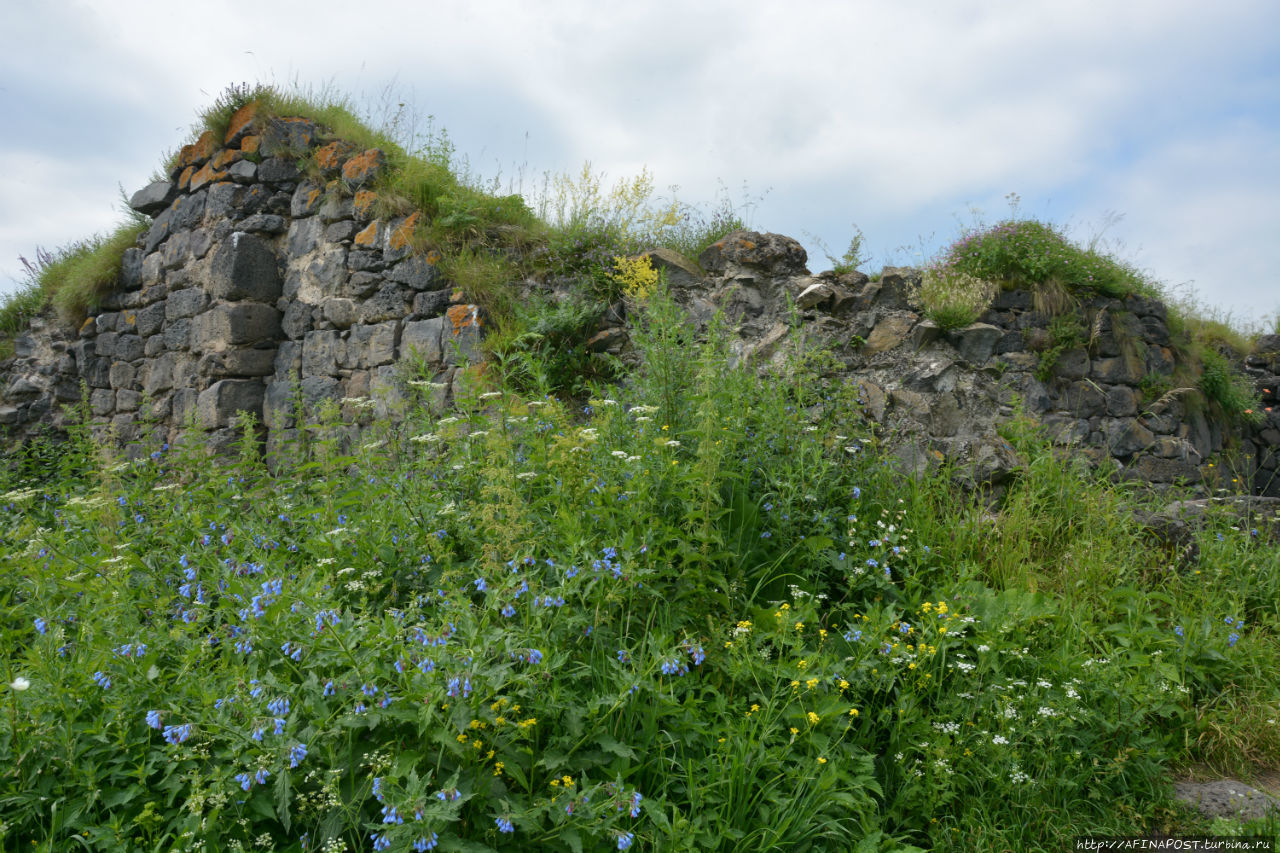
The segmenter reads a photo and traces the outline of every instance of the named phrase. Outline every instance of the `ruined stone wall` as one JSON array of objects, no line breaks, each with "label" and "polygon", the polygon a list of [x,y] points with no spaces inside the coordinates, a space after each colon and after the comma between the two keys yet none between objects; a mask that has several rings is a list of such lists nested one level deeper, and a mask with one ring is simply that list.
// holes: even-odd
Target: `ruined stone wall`
[{"label": "ruined stone wall", "polygon": [[[17,339],[14,358],[5,366],[0,420],[11,438],[22,438],[45,424],[60,425],[63,405],[78,403],[84,382],[95,431],[112,431],[118,441],[133,448],[148,431],[158,440],[174,440],[190,420],[207,432],[213,448],[230,441],[237,412],[254,412],[269,430],[269,442],[286,438],[294,428],[295,389],[310,412],[322,401],[372,397],[384,409],[404,397],[409,376],[434,382],[436,402],[446,402],[461,363],[478,360],[482,317],[439,273],[436,254],[414,255],[409,241],[418,215],[377,218],[378,198],[368,187],[385,160],[379,150],[359,151],[341,140],[323,144],[315,124],[305,119],[259,119],[252,106],[236,114],[223,141],[208,133],[181,150],[169,178],[137,192],[131,205],[154,219],[137,246],[125,252],[120,287],[76,330],[43,318]],[[324,173],[319,180],[301,175],[297,163],[308,154]]]},{"label": "ruined stone wall", "polygon": [[[435,253],[416,254],[410,241],[420,215],[379,216],[392,207],[370,187],[385,163],[383,153],[327,138],[309,119],[259,117],[252,105],[237,113],[221,141],[207,133],[179,153],[170,176],[133,196],[134,209],[153,217],[151,226],[124,258],[120,287],[77,329],[43,318],[15,340],[15,356],[0,367],[0,426],[12,441],[64,423],[62,407],[79,402],[86,387],[92,427],[138,453],[158,441],[174,441],[192,422],[205,432],[212,451],[232,441],[238,412],[259,416],[268,448],[295,435],[297,412],[312,413],[325,400],[372,399],[383,418],[411,395],[409,380],[426,380],[433,404],[445,406],[480,354],[483,314],[441,274]],[[734,330],[733,357],[763,367],[781,364],[796,338],[826,347],[835,360],[824,381],[858,383],[865,415],[880,426],[908,470],[950,461],[971,484],[999,484],[1023,463],[998,431],[1020,408],[1040,421],[1056,443],[1128,477],[1156,484],[1187,483],[1280,496],[1280,406],[1271,411],[1280,383],[1280,336],[1265,337],[1244,365],[1268,408],[1260,425],[1214,418],[1189,388],[1174,387],[1178,367],[1163,304],[1143,298],[1081,297],[1057,314],[1075,317],[1081,338],[1065,348],[1054,337],[1055,318],[1026,291],[1002,292],[976,324],[952,332],[936,328],[911,301],[919,271],[889,267],[876,282],[861,273],[811,275],[798,242],[775,234],[736,232],[707,249],[696,263],[661,249],[651,253],[681,303],[703,324],[721,310]],[[585,346],[627,354],[625,311],[617,304]],[[304,159],[315,166],[304,176],[297,165]],[[1232,464],[1217,464],[1227,448]]]},{"label": "ruined stone wall", "polygon": [[[858,382],[865,413],[890,438],[904,468],[919,469],[950,461],[970,484],[998,484],[1024,464],[997,431],[1020,410],[1039,421],[1055,443],[1128,478],[1159,485],[1179,483],[1280,496],[1280,369],[1280,336],[1264,336],[1241,365],[1265,406],[1260,423],[1250,424],[1216,415],[1194,388],[1197,380],[1179,368],[1164,304],[1144,298],[1080,297],[1055,314],[1037,309],[1032,291],[1002,291],[976,324],[945,332],[926,319],[911,297],[921,272],[906,268],[886,268],[876,282],[863,273],[810,275],[797,241],[778,235],[739,231],[705,250],[697,267],[661,251],[652,255],[675,287],[677,298],[703,323],[722,310],[738,333],[732,348],[739,358],[778,366],[785,361],[789,343],[798,337],[828,349],[836,361],[825,381]],[[1055,351],[1054,322],[1074,319],[1080,339]]]}]

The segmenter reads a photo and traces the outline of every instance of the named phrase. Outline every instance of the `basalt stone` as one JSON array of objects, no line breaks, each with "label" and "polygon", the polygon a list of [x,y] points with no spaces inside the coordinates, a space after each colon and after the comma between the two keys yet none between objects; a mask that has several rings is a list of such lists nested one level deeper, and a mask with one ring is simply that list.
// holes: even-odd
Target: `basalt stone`
[{"label": "basalt stone", "polygon": [[1105,444],[1111,455],[1122,458],[1131,456],[1152,446],[1156,439],[1153,433],[1136,420],[1130,419],[1104,419],[1102,423],[1102,430],[1105,440]]},{"label": "basalt stone", "polygon": [[399,349],[401,359],[413,359],[429,364],[440,364],[443,359],[441,344],[444,318],[437,317],[431,319],[405,323],[401,334]]},{"label": "basalt stone", "polygon": [[312,180],[303,180],[298,184],[291,198],[290,215],[296,219],[310,216],[318,212],[325,195],[323,186]]},{"label": "basalt stone", "polygon": [[[322,221],[327,224],[343,220],[351,219],[354,215],[353,206],[353,201],[351,197],[333,194],[327,194],[320,206],[319,215]],[[353,225],[353,237],[355,229]]]},{"label": "basalt stone", "polygon": [[1082,348],[1074,348],[1061,353],[1054,365],[1053,374],[1064,380],[1071,381],[1084,379],[1088,374],[1090,367],[1090,361],[1087,351]]},{"label": "basalt stone", "polygon": [[316,376],[330,376],[337,373],[339,363],[345,359],[345,345],[338,331],[316,331],[308,332],[303,342],[302,359],[302,374],[304,378]]},{"label": "basalt stone", "polygon": [[128,362],[135,361],[143,357],[144,353],[144,346],[140,337],[136,335],[128,334],[118,336],[113,351],[114,357],[119,360]]},{"label": "basalt stone", "polygon": [[172,387],[173,383],[173,366],[175,362],[175,356],[169,352],[145,363],[139,374],[140,385],[146,393],[153,396]]},{"label": "basalt stone", "polygon": [[377,272],[383,270],[386,265],[379,250],[352,250],[347,257],[348,268],[354,272]]},{"label": "basalt stone", "polygon": [[89,364],[85,373],[86,382],[92,388],[110,388],[110,370],[111,362],[109,358],[100,357],[92,360]]},{"label": "basalt stone", "polygon": [[1105,406],[1107,415],[1114,417],[1129,417],[1137,414],[1137,406],[1138,396],[1134,390],[1125,386],[1112,386],[1107,388],[1105,396],[1106,400]]},{"label": "basalt stone", "polygon": [[774,276],[794,274],[809,274],[806,266],[807,254],[802,246],[794,239],[777,234],[740,230],[731,233],[704,250],[698,258],[698,266],[710,273],[723,273],[732,265],[758,269]]},{"label": "basalt stone", "polygon": [[1140,383],[1144,372],[1140,366],[1135,366],[1129,359],[1122,357],[1095,359],[1091,365],[1091,374],[1096,381],[1102,384],[1124,384],[1136,386]]},{"label": "basalt stone", "polygon": [[120,288],[126,290],[133,290],[138,289],[143,285],[142,266],[146,255],[142,250],[136,247],[131,247],[123,251],[120,274]]},{"label": "basalt stone", "polygon": [[356,233],[357,227],[356,223],[351,220],[343,220],[331,224],[326,227],[324,234],[324,239],[327,242],[338,243],[349,243]]},{"label": "basalt stone", "polygon": [[294,219],[289,227],[286,245],[288,254],[291,258],[296,259],[308,254],[320,246],[323,238],[323,223],[314,218]]},{"label": "basalt stone", "polygon": [[232,165],[227,171],[228,177],[233,181],[239,184],[249,184],[254,182],[257,178],[257,165],[251,161],[247,160],[240,160]]},{"label": "basalt stone", "polygon": [[303,346],[303,341],[288,340],[280,342],[276,355],[274,377],[278,380],[283,380],[295,378],[300,375],[301,367],[301,357]]},{"label": "basalt stone", "polygon": [[197,370],[202,377],[246,377],[269,376],[274,372],[275,350],[263,348],[241,348],[204,355],[198,362]]},{"label": "basalt stone", "polygon": [[[112,311],[107,311],[98,315],[94,320],[98,335],[101,336],[107,333],[116,331],[122,316],[120,312]],[[114,338],[108,338],[105,344],[109,348],[114,345]],[[19,357],[28,357],[32,353],[26,352],[18,352]],[[99,348],[104,345],[100,343]]]},{"label": "basalt stone", "polygon": [[164,352],[166,349],[162,335],[157,334],[146,337],[143,337],[144,345],[144,354],[145,358],[152,358]]},{"label": "basalt stone", "polygon": [[136,391],[127,389],[121,389],[116,391],[115,407],[117,412],[132,412],[137,411],[142,399],[142,394]]},{"label": "basalt stone", "polygon": [[288,227],[285,219],[279,215],[271,214],[256,214],[241,221],[240,228],[247,232],[257,232],[269,234],[276,234],[283,233]]},{"label": "basalt stone", "polygon": [[143,257],[141,269],[142,286],[156,286],[165,281],[162,252],[153,252]]},{"label": "basalt stone", "polygon": [[311,328],[311,319],[313,306],[309,303],[294,300],[287,302],[281,323],[282,333],[291,340],[301,339]]},{"label": "basalt stone", "polygon": [[204,211],[205,222],[211,222],[222,218],[237,219],[244,215],[243,203],[250,190],[231,182],[221,182],[208,188]]},{"label": "basalt stone", "polygon": [[148,216],[154,216],[168,207],[177,195],[177,186],[171,181],[156,181],[135,193],[131,198],[129,204],[132,209]]},{"label": "basalt stone", "polygon": [[441,343],[444,363],[452,365],[465,364],[478,364],[483,359],[480,345],[483,337],[482,324],[478,305],[454,305],[447,310],[443,319]]},{"label": "basalt stone", "polygon": [[264,157],[290,156],[297,157],[306,153],[314,142],[317,131],[317,123],[308,119],[296,117],[270,119],[262,129],[259,150]]},{"label": "basalt stone", "polygon": [[1034,301],[1033,292],[1026,290],[1001,290],[992,301],[991,308],[1000,311],[1031,311],[1034,307]]},{"label": "basalt stone", "polygon": [[418,291],[426,291],[437,290],[447,287],[448,283],[444,278],[436,264],[421,256],[415,256],[406,259],[389,270],[385,275],[388,280],[406,285]]},{"label": "basalt stone", "polygon": [[976,323],[954,331],[947,335],[963,360],[974,366],[981,366],[991,357],[997,344],[1004,335],[1004,331],[994,325]]},{"label": "basalt stone", "polygon": [[375,294],[363,301],[360,307],[360,318],[362,323],[369,324],[380,323],[389,320],[403,318],[408,312],[408,301],[398,285],[391,283],[385,283]]},{"label": "basalt stone", "polygon": [[128,362],[118,361],[111,365],[109,376],[111,386],[116,389],[129,387],[133,384],[136,374],[136,368]]},{"label": "basalt stone", "polygon": [[171,206],[155,217],[145,236],[144,250],[148,253],[153,252],[168,237],[170,229],[170,223],[173,217],[173,209]]},{"label": "basalt stone", "polygon": [[389,364],[394,362],[401,323],[396,320],[375,325],[358,325],[351,328],[347,346],[349,362],[353,352],[357,354],[353,367],[366,368]]},{"label": "basalt stone", "polygon": [[192,317],[204,310],[209,305],[209,295],[201,288],[188,288],[171,292],[165,303],[165,315],[167,320],[172,321],[178,319]]},{"label": "basalt stone", "polygon": [[281,334],[280,321],[280,312],[271,306],[253,302],[219,304],[195,318],[193,329],[193,349],[199,352],[217,352],[234,346],[249,345],[278,338]]},{"label": "basalt stone", "polygon": [[440,317],[449,305],[449,292],[445,290],[423,292],[415,295],[413,303],[413,313],[416,317],[423,318]]},{"label": "basalt stone", "polygon": [[337,329],[347,329],[356,321],[359,311],[356,303],[349,299],[341,298],[332,298],[324,301],[322,305],[323,315],[325,319],[333,324]]},{"label": "basalt stone", "polygon": [[290,428],[295,425],[294,410],[294,395],[295,383],[291,381],[281,381],[277,380],[267,384],[263,404],[263,422],[272,431],[285,428]]},{"label": "basalt stone", "polygon": [[89,403],[92,414],[99,417],[109,415],[114,411],[116,398],[116,391],[109,389],[96,389],[91,393]]},{"label": "basalt stone", "polygon": [[200,225],[205,214],[206,198],[206,192],[202,191],[192,195],[181,197],[172,209],[172,218],[170,224],[171,231],[190,230]]},{"label": "basalt stone", "polygon": [[1100,387],[1094,383],[1086,381],[1074,381],[1058,392],[1056,396],[1060,406],[1079,418],[1091,418],[1102,414],[1106,411],[1107,401],[1106,396]]},{"label": "basalt stone", "polygon": [[261,381],[244,379],[224,379],[213,384],[199,394],[196,405],[198,423],[204,429],[226,428],[235,424],[239,412],[249,412],[261,418],[265,386]]},{"label": "basalt stone", "polygon": [[209,272],[207,291],[213,298],[235,301],[249,299],[261,302],[272,302],[281,295],[281,283],[275,254],[270,246],[261,239],[245,232],[235,232],[228,240],[223,242],[213,257]]},{"label": "basalt stone", "polygon": [[300,177],[300,173],[295,163],[288,159],[281,157],[269,157],[257,165],[257,179],[265,183],[277,183],[295,180]]},{"label": "basalt stone", "polygon": [[289,215],[291,207],[293,188],[287,184],[278,184],[279,190],[271,195],[266,201],[263,208],[266,212],[278,215],[285,216]]}]

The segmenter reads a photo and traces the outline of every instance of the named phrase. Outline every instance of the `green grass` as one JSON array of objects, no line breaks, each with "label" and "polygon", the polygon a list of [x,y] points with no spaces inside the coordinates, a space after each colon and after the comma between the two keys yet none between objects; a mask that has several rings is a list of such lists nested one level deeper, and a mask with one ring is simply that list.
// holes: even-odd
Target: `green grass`
[{"label": "green grass", "polygon": [[1233,771],[1279,764],[1280,548],[1219,522],[1200,535],[1203,562],[1180,574],[1130,519],[1142,496],[1061,459],[1031,425],[1015,420],[1004,433],[1029,462],[998,508],[956,492],[947,469],[915,483],[894,473],[858,414],[854,390],[809,370],[822,354],[794,351],[785,382],[728,368],[728,335],[690,345],[680,313],[659,287],[635,336],[648,368],[579,407],[508,385],[464,400],[447,417],[412,402],[401,421],[371,421],[361,443],[347,446],[348,423],[330,406],[269,472],[246,440],[240,460],[211,467],[198,439],[125,463],[80,432],[39,466],[9,465],[0,524],[0,634],[6,650],[0,733],[1,845],[17,849],[275,849],[403,849],[438,836],[440,850],[892,850],[1059,849],[1075,834],[1196,833],[1209,826],[1170,803],[1169,772],[1198,763]]}]

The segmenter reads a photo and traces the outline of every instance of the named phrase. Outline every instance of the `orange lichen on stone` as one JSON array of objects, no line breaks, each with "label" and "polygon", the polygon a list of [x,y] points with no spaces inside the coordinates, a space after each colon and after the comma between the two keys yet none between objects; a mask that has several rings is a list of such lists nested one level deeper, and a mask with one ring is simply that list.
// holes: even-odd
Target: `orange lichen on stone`
[{"label": "orange lichen on stone", "polygon": [[232,149],[223,149],[216,153],[210,163],[214,169],[221,170],[226,168],[243,158],[242,152]]},{"label": "orange lichen on stone", "polygon": [[179,190],[187,190],[189,187],[191,179],[196,170],[194,166],[187,166],[182,171],[178,179],[178,186]]},{"label": "orange lichen on stone", "polygon": [[375,220],[354,236],[354,244],[358,246],[373,247],[378,244],[381,231],[381,220]]},{"label": "orange lichen on stone", "polygon": [[314,154],[314,161],[319,168],[326,172],[335,172],[342,166],[344,158],[353,150],[353,146],[347,142],[340,140],[330,143],[316,150]]},{"label": "orange lichen on stone", "polygon": [[214,169],[212,163],[207,163],[191,176],[189,187],[192,192],[209,183],[222,180],[226,178],[225,172]]},{"label": "orange lichen on stone", "polygon": [[454,305],[447,309],[446,317],[451,325],[455,335],[459,334],[462,330],[473,325],[479,328],[482,324],[479,314],[478,306],[472,305]]},{"label": "orange lichen on stone", "polygon": [[195,142],[182,147],[178,155],[177,166],[182,167],[193,165],[198,165],[209,159],[217,148],[217,142],[212,131],[205,130]]},{"label": "orange lichen on stone", "polygon": [[260,109],[260,104],[255,101],[244,105],[232,115],[224,139],[224,144],[230,146],[240,141],[243,151],[243,140],[253,128],[255,119]]},{"label": "orange lichen on stone", "polygon": [[740,247],[745,250],[751,250],[756,248],[756,244],[752,241],[744,239],[740,239],[739,242]]},{"label": "orange lichen on stone", "polygon": [[390,233],[388,244],[391,250],[400,250],[409,247],[416,227],[421,218],[420,213],[415,211]]},{"label": "orange lichen on stone", "polygon": [[385,163],[385,156],[381,149],[371,148],[351,158],[343,165],[342,176],[348,183],[357,186],[365,184],[373,178]]},{"label": "orange lichen on stone", "polygon": [[442,254],[437,249],[432,249],[426,253],[425,260],[432,265],[437,265],[443,258]]},{"label": "orange lichen on stone", "polygon": [[240,149],[242,153],[247,154],[257,153],[260,145],[261,137],[257,135],[247,135],[240,140]]},{"label": "orange lichen on stone", "polygon": [[378,196],[376,192],[362,189],[356,192],[353,201],[353,212],[355,217],[362,220],[368,218],[377,200]]},{"label": "orange lichen on stone", "polygon": [[83,334],[91,327],[96,326],[96,318],[92,316],[86,318],[79,328],[79,333]]}]

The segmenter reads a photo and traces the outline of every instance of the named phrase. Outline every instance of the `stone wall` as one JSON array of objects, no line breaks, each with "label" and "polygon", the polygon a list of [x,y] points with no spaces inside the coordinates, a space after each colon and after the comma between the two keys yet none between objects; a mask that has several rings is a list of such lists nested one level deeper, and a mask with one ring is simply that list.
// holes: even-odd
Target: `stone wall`
[{"label": "stone wall", "polygon": [[[94,428],[134,448],[146,430],[172,442],[191,420],[209,433],[214,448],[230,439],[238,411],[258,414],[274,442],[294,430],[295,389],[309,411],[325,400],[372,397],[384,408],[404,396],[407,376],[433,381],[438,403],[446,402],[461,363],[478,360],[482,319],[479,309],[456,294],[437,268],[438,254],[415,255],[410,240],[419,215],[378,218],[378,196],[368,188],[385,161],[381,150],[360,151],[343,141],[322,142],[318,126],[305,119],[260,119],[252,106],[237,113],[223,141],[206,134],[180,151],[169,180],[155,183],[134,194],[131,206],[154,219],[137,246],[125,252],[120,286],[79,329],[66,329],[50,318],[38,321],[16,340],[15,357],[5,366],[0,420],[12,438],[27,435],[44,424],[60,425],[63,405],[79,402],[84,382]],[[323,173],[319,179],[302,175],[297,164],[307,154]]]},{"label": "stone wall", "polygon": [[949,460],[970,484],[998,484],[1023,464],[997,430],[1020,409],[1038,420],[1056,443],[1129,478],[1160,485],[1178,483],[1280,496],[1280,406],[1274,406],[1280,386],[1280,335],[1264,336],[1240,366],[1251,379],[1265,407],[1261,424],[1249,425],[1215,416],[1196,391],[1174,384],[1175,375],[1194,384],[1178,366],[1163,303],[1141,298],[1086,297],[1062,309],[1057,322],[1073,318],[1080,334],[1078,344],[1055,349],[1053,314],[1037,310],[1035,294],[1026,290],[1003,291],[976,324],[944,333],[911,304],[919,270],[887,267],[875,282],[862,273],[809,275],[802,246],[780,235],[738,231],[704,251],[697,266],[665,252],[652,253],[656,263],[665,268],[678,299],[703,323],[722,310],[739,333],[732,346],[738,358],[782,364],[790,341],[798,336],[827,347],[835,358],[828,380],[859,382],[865,414],[891,438],[903,467],[915,470]]},{"label": "stone wall", "polygon": [[[153,223],[123,260],[120,289],[75,330],[44,317],[16,339],[14,357],[0,367],[0,425],[12,440],[64,423],[63,407],[80,402],[85,387],[93,428],[138,453],[150,442],[174,441],[194,422],[215,451],[233,439],[238,412],[258,415],[268,449],[296,434],[296,412],[313,413],[323,401],[371,398],[384,418],[409,396],[409,379],[426,380],[434,405],[447,405],[468,364],[480,361],[484,317],[440,272],[437,253],[415,253],[411,239],[421,214],[379,215],[393,206],[370,187],[385,163],[384,153],[329,139],[308,119],[259,117],[252,105],[237,113],[221,141],[208,133],[179,152],[169,179],[143,188],[130,202]],[[707,249],[696,263],[661,249],[651,253],[681,303],[703,324],[721,310],[735,330],[734,359],[761,365],[780,364],[796,336],[827,347],[835,359],[827,380],[858,383],[865,415],[880,425],[907,470],[952,461],[971,484],[999,484],[1022,464],[998,430],[1019,408],[1040,420],[1057,443],[1129,477],[1156,484],[1183,482],[1280,496],[1280,409],[1271,411],[1280,382],[1280,336],[1265,337],[1245,364],[1268,408],[1262,425],[1248,426],[1212,418],[1190,389],[1171,386],[1177,365],[1163,304],[1145,299],[1084,298],[1057,315],[1075,317],[1080,338],[1068,347],[1054,336],[1055,321],[1028,291],[1002,292],[977,324],[946,333],[925,319],[910,299],[919,271],[889,267],[876,282],[861,273],[811,275],[801,245],[780,235],[738,231]],[[629,347],[625,312],[618,304],[586,345],[626,356]],[[1234,464],[1218,464],[1224,447]]]}]

